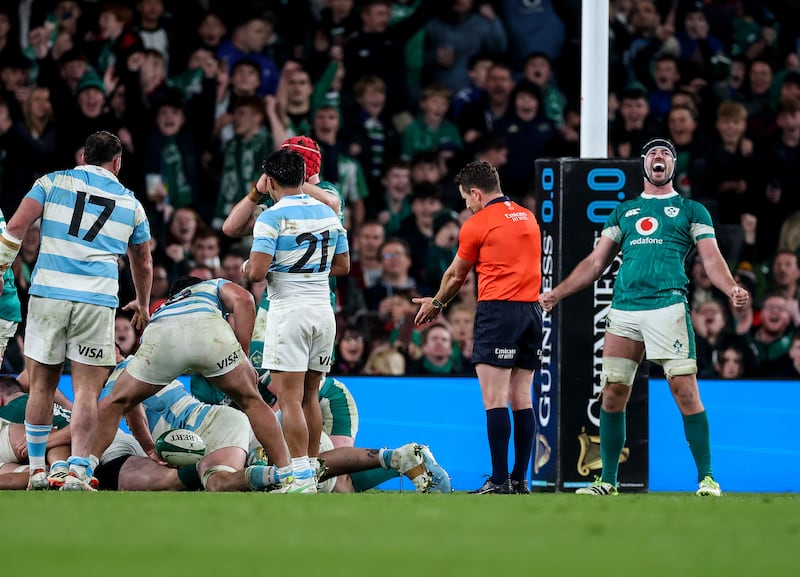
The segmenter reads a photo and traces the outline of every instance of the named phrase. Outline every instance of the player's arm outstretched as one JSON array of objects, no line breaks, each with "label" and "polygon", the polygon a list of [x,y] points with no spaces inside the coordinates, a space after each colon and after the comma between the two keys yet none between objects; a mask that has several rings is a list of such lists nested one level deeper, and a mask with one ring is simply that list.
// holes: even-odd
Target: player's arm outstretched
[{"label": "player's arm outstretched", "polygon": [[542,294],[540,301],[542,308],[546,311],[550,311],[560,300],[585,288],[601,276],[603,272],[611,263],[619,251],[620,246],[608,237],[601,235],[597,245],[589,255],[579,263],[566,279],[550,291]]},{"label": "player's arm outstretched", "polygon": [[706,273],[711,281],[716,287],[727,295],[734,307],[741,308],[745,306],[749,299],[749,294],[747,290],[737,284],[730,271],[728,266],[720,252],[717,242],[715,238],[704,238],[697,241],[697,249],[703,263]]}]

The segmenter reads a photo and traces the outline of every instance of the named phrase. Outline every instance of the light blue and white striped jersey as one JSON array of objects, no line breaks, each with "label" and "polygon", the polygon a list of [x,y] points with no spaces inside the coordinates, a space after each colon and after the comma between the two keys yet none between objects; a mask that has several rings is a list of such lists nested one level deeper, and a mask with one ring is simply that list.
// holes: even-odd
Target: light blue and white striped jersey
[{"label": "light blue and white striped jersey", "polygon": [[[186,389],[180,381],[174,380],[168,385],[162,388],[155,394],[146,399],[141,403],[145,409],[149,429],[151,433],[160,425],[160,430],[180,428],[195,431],[203,422],[212,405],[205,404],[193,397]],[[133,357],[129,356],[117,366],[108,379],[101,394],[100,399],[109,396],[119,376]]]},{"label": "light blue and white striped jersey", "polygon": [[201,282],[186,288],[171,297],[154,312],[151,318],[151,323],[164,318],[179,316],[200,312],[213,314],[222,317],[227,312],[220,296],[220,288],[229,281],[225,279],[218,278]]},{"label": "light blue and white striped jersey", "polygon": [[333,255],[349,252],[346,232],[337,214],[328,206],[305,194],[284,197],[273,206],[260,214],[254,226],[252,251],[270,254],[273,258],[267,277],[268,297],[271,303],[286,302],[290,301],[315,304],[330,302],[330,291],[328,281]]},{"label": "light blue and white striped jersey", "polygon": [[40,252],[32,276],[30,294],[43,297],[114,307],[118,307],[118,256],[126,253],[129,244],[142,244],[150,239],[150,229],[144,209],[132,192],[124,187],[112,173],[99,166],[88,165],[69,170],[53,172],[38,179],[26,196],[43,205]]}]

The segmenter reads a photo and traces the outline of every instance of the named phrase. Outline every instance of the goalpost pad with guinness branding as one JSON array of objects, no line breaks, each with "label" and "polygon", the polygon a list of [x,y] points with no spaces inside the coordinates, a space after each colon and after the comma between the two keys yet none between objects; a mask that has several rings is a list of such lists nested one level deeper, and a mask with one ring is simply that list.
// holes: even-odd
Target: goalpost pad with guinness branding
[{"label": "goalpost pad with guinness branding", "polygon": [[[549,313],[544,313],[543,322],[544,329],[542,368],[536,378],[536,400],[537,426],[532,467],[532,484],[535,491],[571,491],[591,483],[602,468],[599,442],[600,380],[605,319],[611,305],[613,284],[622,259],[618,257],[593,285],[563,300]],[[560,282],[593,250],[608,216],[617,205],[640,194],[643,188],[639,160],[616,160],[560,158],[536,160],[537,215],[542,231],[542,292],[550,290]],[[627,411],[627,437],[619,470],[619,486],[625,492],[645,492],[648,485],[648,381],[641,369],[636,378]]]}]

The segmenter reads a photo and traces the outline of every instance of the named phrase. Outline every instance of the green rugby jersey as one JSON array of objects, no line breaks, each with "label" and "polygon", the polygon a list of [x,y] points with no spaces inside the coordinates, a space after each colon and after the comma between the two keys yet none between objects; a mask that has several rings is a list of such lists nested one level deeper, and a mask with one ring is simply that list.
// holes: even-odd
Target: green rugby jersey
[{"label": "green rugby jersey", "polygon": [[[26,408],[29,396],[28,394],[23,394],[0,408],[0,418],[11,423],[21,424],[24,423]],[[53,408],[53,429],[61,429],[67,426],[71,417],[71,412],[60,405],[54,403]]]},{"label": "green rugby jersey", "polygon": [[[20,303],[17,292],[14,274],[10,266],[3,274],[4,285],[0,297],[0,319],[15,322],[22,322]],[[0,211],[0,234],[6,229],[6,222],[2,211]]]},{"label": "green rugby jersey", "polygon": [[674,192],[664,196],[642,194],[637,198],[618,205],[607,220],[602,234],[621,246],[622,262],[614,286],[612,307],[621,310],[648,310],[661,308],[686,301],[688,280],[684,264],[686,257],[699,239],[715,237],[711,218],[706,208],[698,202],[684,198]]}]

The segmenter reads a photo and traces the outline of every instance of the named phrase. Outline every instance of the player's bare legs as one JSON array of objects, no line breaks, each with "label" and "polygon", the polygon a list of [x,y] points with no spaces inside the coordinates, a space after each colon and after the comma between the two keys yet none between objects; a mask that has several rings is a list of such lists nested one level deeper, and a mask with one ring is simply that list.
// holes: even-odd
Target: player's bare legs
[{"label": "player's bare legs", "polygon": [[673,396],[682,415],[693,415],[703,412],[705,409],[700,397],[696,375],[680,375],[667,378]]},{"label": "player's bare legs", "polygon": [[93,366],[72,361],[72,379],[74,394],[72,417],[70,421],[72,456],[83,457],[88,457],[92,449],[98,417],[97,399],[103,386],[113,367]]},{"label": "player's bare legs", "polygon": [[45,461],[46,447],[53,421],[53,405],[55,393],[61,374],[63,363],[55,365],[47,365],[26,357],[30,377],[29,388],[29,398],[26,406],[25,417],[25,425],[30,472],[29,489],[46,489],[49,485],[46,476],[46,465]]},{"label": "player's bare legs", "polygon": [[[622,383],[608,381],[601,390],[600,435],[601,454],[603,465],[601,478],[589,487],[580,489],[575,493],[595,495],[616,495],[619,460],[626,438],[626,408],[633,387]],[[604,339],[604,358],[626,359],[638,364],[642,362],[644,354],[644,343],[639,341],[619,336],[606,331]]]},{"label": "player's bare legs", "polygon": [[155,394],[160,387],[143,382],[133,377],[125,370],[119,376],[112,390],[111,395],[101,402],[102,407],[99,413],[97,428],[92,448],[92,454],[99,456],[103,454],[113,440],[122,417],[143,400]]},{"label": "player's bare legs", "polygon": [[309,442],[309,432],[303,407],[303,400],[305,396],[304,372],[271,371],[272,381],[275,387],[281,410],[284,433],[291,457],[307,456]]},{"label": "player's bare legs", "polygon": [[307,453],[309,457],[318,458],[319,450],[320,438],[323,427],[323,420],[319,400],[319,389],[322,373],[318,371],[307,370],[304,381],[304,394],[302,404],[303,411],[308,433]]},{"label": "player's bare legs", "polygon": [[208,377],[209,381],[231,397],[242,409],[248,417],[256,437],[264,448],[271,461],[281,468],[290,466],[290,451],[279,422],[273,410],[266,404],[258,393],[256,382],[257,374],[249,363],[242,362],[229,372],[217,377]]},{"label": "player's bare legs", "polygon": [[[318,400],[318,391],[320,374],[316,373],[315,377],[310,384],[305,376],[306,372],[271,371],[272,380],[281,410],[283,428],[292,461],[292,472],[295,479],[295,485],[292,492],[316,492],[315,471],[309,459],[309,427],[306,421],[306,407],[310,411],[314,408],[320,413],[317,434],[321,433],[321,413]],[[310,400],[310,396],[315,397],[315,401]],[[304,400],[309,397],[308,403]]]},{"label": "player's bare legs", "polygon": [[239,491],[246,490],[247,486],[244,481],[244,474],[243,470],[246,459],[246,453],[241,447],[223,447],[205,456],[197,465],[197,470],[205,489],[212,492],[229,491]]},{"label": "player's bare legs", "polygon": [[[336,482],[333,488],[333,492],[351,493],[355,492],[355,487],[349,474],[342,474],[337,476]],[[335,449],[348,449],[354,447],[355,441],[352,437],[344,435],[330,435],[331,442],[333,443]],[[324,462],[327,468],[327,461]]]}]

